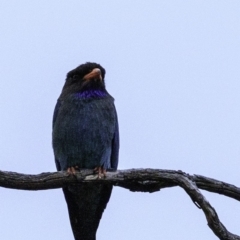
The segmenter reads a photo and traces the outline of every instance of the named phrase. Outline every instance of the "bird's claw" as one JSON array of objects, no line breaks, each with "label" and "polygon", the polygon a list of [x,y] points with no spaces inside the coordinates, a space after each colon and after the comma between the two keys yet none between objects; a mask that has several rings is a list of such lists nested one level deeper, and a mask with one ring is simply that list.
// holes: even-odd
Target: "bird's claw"
[{"label": "bird's claw", "polygon": [[78,170],[78,166],[74,166],[76,167],[71,167],[67,168],[67,173],[72,174],[74,174],[75,176],[76,172],[77,168]]},{"label": "bird's claw", "polygon": [[98,174],[98,179],[101,179],[102,177],[105,178],[106,176],[106,169],[104,169],[104,168],[100,166],[101,167],[98,167],[94,168],[94,172]]}]

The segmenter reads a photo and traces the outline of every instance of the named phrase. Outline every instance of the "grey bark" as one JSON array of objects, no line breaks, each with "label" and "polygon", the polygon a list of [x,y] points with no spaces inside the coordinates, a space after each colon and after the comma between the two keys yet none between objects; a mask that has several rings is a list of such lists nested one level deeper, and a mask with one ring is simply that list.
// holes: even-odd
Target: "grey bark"
[{"label": "grey bark", "polygon": [[36,175],[21,174],[13,172],[0,171],[0,186],[2,187],[23,190],[43,190],[61,188],[70,184],[83,184],[86,182],[99,182],[121,187],[128,189],[132,191],[148,192],[152,193],[164,188],[178,186],[184,189],[196,206],[201,209],[205,215],[209,227],[220,240],[240,240],[240,237],[229,232],[221,222],[215,210],[202,194],[199,189],[203,189],[212,192],[224,195],[228,197],[233,198],[239,201],[240,199],[240,188],[224,182],[198,175],[190,175],[180,171],[153,169],[131,169],[129,170],[121,170],[114,172],[107,172],[106,177],[101,179],[97,179],[92,170],[81,170],[75,175],[69,175],[68,173],[64,172],[43,173]]}]

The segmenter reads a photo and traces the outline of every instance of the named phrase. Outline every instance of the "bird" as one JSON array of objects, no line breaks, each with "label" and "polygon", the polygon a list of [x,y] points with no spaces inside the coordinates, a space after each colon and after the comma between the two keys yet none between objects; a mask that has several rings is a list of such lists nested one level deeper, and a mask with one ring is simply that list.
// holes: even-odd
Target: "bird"
[{"label": "bird", "polygon": [[[80,65],[67,73],[65,82],[60,95],[58,99],[54,110],[52,126],[52,143],[56,167],[58,171],[67,171],[68,174],[74,175],[79,169],[91,169],[97,178],[104,178],[106,175],[106,171],[116,171],[118,166],[119,152],[119,132],[118,119],[113,97],[107,92],[105,84],[105,77],[106,71],[100,64],[92,62],[87,62]],[[112,184],[95,183],[89,182],[62,187],[67,205],[71,226],[75,240],[96,240],[96,233],[103,213],[111,196],[112,188]]]}]

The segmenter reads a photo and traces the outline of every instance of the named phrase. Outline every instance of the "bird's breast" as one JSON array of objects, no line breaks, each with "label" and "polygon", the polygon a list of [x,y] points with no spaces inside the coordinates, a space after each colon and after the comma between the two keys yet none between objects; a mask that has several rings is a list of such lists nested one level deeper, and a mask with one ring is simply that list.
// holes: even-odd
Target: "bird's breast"
[{"label": "bird's breast", "polygon": [[63,101],[58,114],[53,130],[53,147],[58,159],[61,158],[68,159],[68,163],[70,161],[78,162],[78,165],[82,165],[82,167],[92,167],[89,165],[95,165],[96,161],[100,160],[105,151],[111,148],[111,143],[113,138],[116,121],[113,99],[112,98],[92,99],[83,99],[71,98]]}]

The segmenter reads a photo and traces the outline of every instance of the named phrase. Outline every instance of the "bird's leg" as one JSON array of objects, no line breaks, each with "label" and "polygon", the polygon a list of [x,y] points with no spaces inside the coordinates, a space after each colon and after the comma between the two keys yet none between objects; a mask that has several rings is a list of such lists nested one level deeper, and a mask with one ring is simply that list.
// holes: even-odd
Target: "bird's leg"
[{"label": "bird's leg", "polygon": [[78,166],[74,166],[76,167],[71,167],[67,168],[67,172],[70,174],[74,174],[75,176],[76,172],[77,168],[78,170]]},{"label": "bird's leg", "polygon": [[98,174],[98,177],[99,179],[103,177],[105,178],[106,176],[106,169],[105,169],[101,166],[94,168],[94,172]]}]

